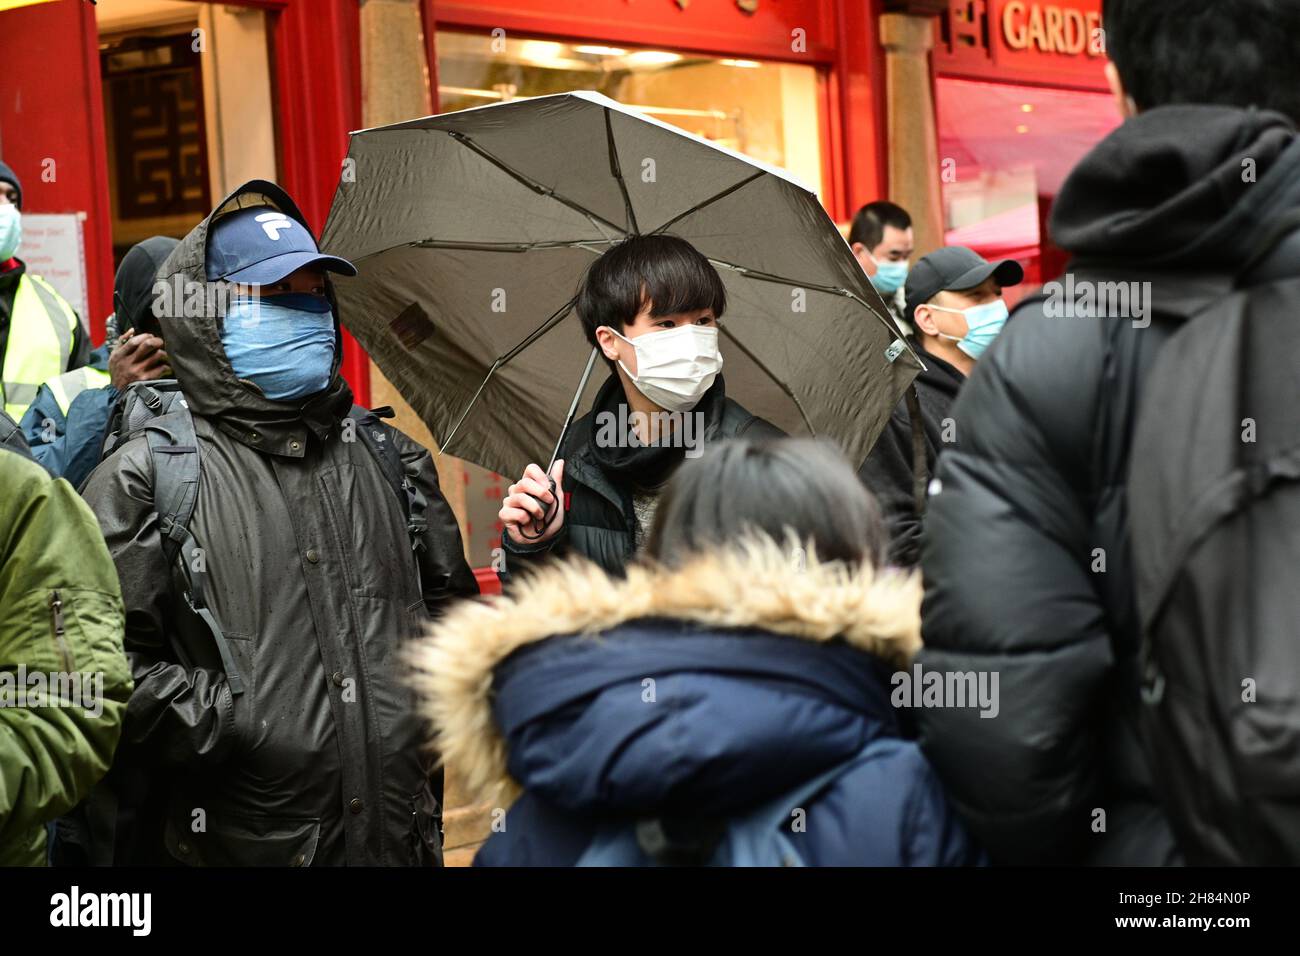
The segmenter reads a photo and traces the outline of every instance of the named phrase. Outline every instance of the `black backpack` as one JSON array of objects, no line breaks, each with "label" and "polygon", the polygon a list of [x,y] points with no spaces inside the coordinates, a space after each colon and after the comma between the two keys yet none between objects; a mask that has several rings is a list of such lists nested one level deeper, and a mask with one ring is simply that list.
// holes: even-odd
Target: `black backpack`
[{"label": "black backpack", "polygon": [[[198,545],[189,529],[201,479],[201,458],[193,418],[177,380],[157,380],[132,384],[117,407],[107,429],[102,459],[106,460],[132,437],[144,432],[154,465],[154,505],[158,514],[164,552],[169,566],[179,563],[187,584],[184,602],[208,626],[220,655],[232,695],[242,695],[243,684],[220,624],[206,600],[206,572],[193,566]],[[393,430],[380,420],[394,416],[391,406],[370,410],[354,404],[349,415],[365,448],[369,451],[402,507],[413,551],[422,550],[427,500],[406,474],[399,450],[392,439]]]},{"label": "black backpack", "polygon": [[31,460],[35,460],[32,455],[30,449],[20,426],[4,411],[0,409],[0,448],[5,448]]},{"label": "black backpack", "polygon": [[[1300,864],[1300,262],[1282,263],[1293,278],[1227,282],[1224,293],[1197,310],[1163,346],[1152,364],[1139,405],[1130,453],[1128,512],[1142,642],[1142,733],[1162,799],[1187,860],[1194,864]],[[1242,275],[1248,275],[1298,222],[1294,216],[1269,235]]]}]

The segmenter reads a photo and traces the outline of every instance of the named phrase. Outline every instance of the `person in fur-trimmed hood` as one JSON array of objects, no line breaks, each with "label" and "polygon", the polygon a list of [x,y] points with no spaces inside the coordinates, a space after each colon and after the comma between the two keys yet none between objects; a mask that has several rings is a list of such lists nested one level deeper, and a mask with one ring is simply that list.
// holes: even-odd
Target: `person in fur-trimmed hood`
[{"label": "person in fur-trimmed hood", "polygon": [[760,443],[728,440],[679,470],[667,487],[647,544],[647,560],[632,564],[623,580],[580,558],[543,568],[519,583],[512,595],[455,607],[417,646],[412,657],[424,715],[436,726],[438,747],[475,795],[511,809],[474,860],[477,865],[562,865],[763,862],[762,855],[740,853],[737,820],[752,827],[757,807],[777,808],[765,836],[783,838],[781,863],[811,865],[954,865],[983,859],[948,808],[939,783],[891,704],[890,671],[906,667],[919,647],[919,578],[878,570],[886,538],[878,507],[837,451],[813,441],[784,439]]}]

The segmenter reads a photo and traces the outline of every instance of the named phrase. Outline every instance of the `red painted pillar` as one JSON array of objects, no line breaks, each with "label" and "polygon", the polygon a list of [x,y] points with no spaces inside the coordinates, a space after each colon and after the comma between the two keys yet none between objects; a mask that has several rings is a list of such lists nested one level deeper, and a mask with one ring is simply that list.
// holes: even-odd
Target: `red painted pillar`
[{"label": "red painted pillar", "polygon": [[[318,236],[325,223],[348,148],[348,133],[361,127],[361,70],[359,6],[357,0],[291,0],[272,20],[275,74],[278,142],[282,186],[294,197]],[[342,370],[359,404],[369,405],[369,367],[367,354],[346,331]]]},{"label": "red painted pillar", "polygon": [[838,147],[844,157],[844,209],[831,211],[833,215],[847,219],[864,203],[888,197],[886,142],[884,53],[878,39],[878,21],[883,8],[883,0],[837,0],[838,24],[835,101],[839,112],[839,140]]},{"label": "red painted pillar", "polygon": [[113,271],[109,185],[96,22],[93,6],[80,0],[59,0],[0,12],[0,63],[4,63],[4,78],[0,88],[0,155],[14,170],[22,183],[24,212],[87,214],[83,226],[89,312],[86,319],[95,344],[103,340],[104,322],[112,308]]}]

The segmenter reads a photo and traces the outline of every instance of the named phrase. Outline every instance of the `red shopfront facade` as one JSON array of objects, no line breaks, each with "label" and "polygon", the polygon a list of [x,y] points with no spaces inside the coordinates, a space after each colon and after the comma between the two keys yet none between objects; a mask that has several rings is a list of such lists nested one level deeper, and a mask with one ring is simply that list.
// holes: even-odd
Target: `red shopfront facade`
[{"label": "red shopfront facade", "polygon": [[[636,0],[592,0],[579,6],[562,0],[454,2],[419,0],[436,110],[481,104],[449,96],[441,74],[464,66],[465,51],[501,36],[528,56],[532,47],[603,51],[601,62],[675,56],[684,64],[711,68],[761,66],[792,80],[800,95],[785,94],[786,145],[807,169],[833,218],[845,220],[859,204],[886,195],[883,66],[876,28],[884,0]],[[0,153],[23,176],[26,208],[39,212],[82,213],[91,336],[98,342],[109,310],[114,265],[110,189],[95,7],[84,0],[55,0],[0,13],[0,56],[7,64],[5,88],[0,95]],[[364,126],[362,107],[363,69],[383,69],[383,64],[362,65],[358,0],[239,0],[230,6],[264,11],[271,58],[277,175],[318,231],[325,222],[350,132]],[[748,142],[771,134],[769,122],[744,123],[737,110],[680,108],[667,104],[666,121],[716,123],[720,140]],[[369,364],[364,352],[349,338],[345,344],[344,372],[361,402],[369,399]],[[646,97],[662,100],[664,70],[654,80],[633,70],[627,73]],[[742,92],[755,83],[736,80],[731,87]],[[58,175],[41,175],[53,158]],[[757,80],[762,69],[739,76]]]},{"label": "red shopfront facade", "polygon": [[1065,177],[1083,155],[1121,122],[1104,76],[1105,52],[1100,0],[952,0],[937,25],[934,61],[935,102],[947,242],[970,246],[988,257],[1016,258],[1026,267],[1027,287],[1050,279],[1064,271],[1067,256],[1050,241],[1046,224],[1052,203]]},{"label": "red shopfront facade", "polygon": [[[99,53],[99,35],[95,7],[84,0],[54,0],[0,13],[0,58],[6,65],[6,78],[0,97],[0,153],[23,179],[25,209],[38,213],[84,213],[83,236],[92,339],[102,341],[104,320],[111,309],[113,263],[110,189]],[[236,0],[228,5],[265,11],[272,69],[277,175],[318,231],[324,224],[347,145],[347,133],[361,125],[361,70],[357,3],[353,0]],[[344,373],[363,402],[368,400],[368,366],[363,351],[347,336],[344,353]]]}]

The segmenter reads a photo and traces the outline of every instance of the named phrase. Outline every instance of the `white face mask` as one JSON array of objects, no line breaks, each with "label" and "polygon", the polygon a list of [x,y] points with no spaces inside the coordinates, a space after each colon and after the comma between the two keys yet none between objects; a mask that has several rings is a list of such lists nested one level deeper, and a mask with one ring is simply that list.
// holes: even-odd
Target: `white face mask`
[{"label": "white face mask", "polygon": [[683,412],[692,409],[712,385],[723,363],[718,347],[718,330],[716,326],[702,326],[691,324],[668,330],[644,333],[632,340],[611,329],[620,338],[632,345],[636,351],[638,372],[634,374],[620,361],[620,365],[645,397],[667,411]]}]

